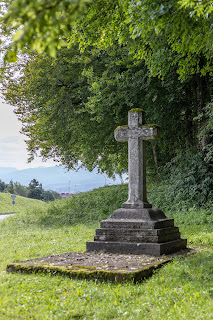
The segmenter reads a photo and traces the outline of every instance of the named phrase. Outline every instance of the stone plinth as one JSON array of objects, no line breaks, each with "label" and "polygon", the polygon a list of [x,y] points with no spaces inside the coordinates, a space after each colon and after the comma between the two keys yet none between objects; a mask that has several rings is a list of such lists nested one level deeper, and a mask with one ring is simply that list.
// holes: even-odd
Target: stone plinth
[{"label": "stone plinth", "polygon": [[87,242],[86,249],[89,253],[94,251],[98,252],[102,251],[104,252],[128,254],[143,254],[158,255],[167,254],[178,251],[181,249],[185,249],[187,243],[186,239],[181,239],[180,236],[179,228],[174,226],[174,220],[168,218],[158,209],[128,209],[120,208],[113,213],[110,218],[103,220],[100,224],[100,228],[96,230],[96,234],[93,242]]},{"label": "stone plinth", "polygon": [[128,114],[128,126],[124,126],[118,127],[115,131],[115,139],[120,142],[128,142],[128,174],[129,178],[128,189],[128,198],[121,208],[116,210],[108,219],[101,222],[100,228],[96,230],[96,234],[93,242],[86,242],[86,250],[89,252],[100,251],[113,253],[132,254],[141,254],[160,255],[175,252],[181,249],[185,249],[187,243],[186,239],[181,239],[179,229],[175,227],[173,219],[168,219],[162,211],[156,208],[152,208],[152,205],[148,202],[146,192],[146,141],[156,139],[159,135],[159,130],[158,126],[145,124],[145,112],[141,109],[131,109]]}]

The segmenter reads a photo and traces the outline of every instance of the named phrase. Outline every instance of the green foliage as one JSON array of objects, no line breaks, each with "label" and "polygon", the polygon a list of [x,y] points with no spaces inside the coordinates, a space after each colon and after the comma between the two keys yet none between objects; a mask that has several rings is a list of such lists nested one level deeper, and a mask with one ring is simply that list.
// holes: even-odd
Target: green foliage
[{"label": "green foliage", "polygon": [[11,179],[10,181],[6,188],[6,191],[12,194],[14,193],[14,187],[13,182]]},{"label": "green foliage", "polygon": [[134,55],[136,59],[144,59],[152,75],[164,76],[168,71],[170,64],[177,64],[179,76],[183,79],[188,75],[197,73],[204,75],[212,71],[211,57],[212,53],[212,10],[211,1],[168,0],[163,2],[158,0],[152,1],[148,0],[142,1],[123,1],[97,0],[93,1],[83,0],[74,1],[60,0],[51,2],[42,0],[38,2],[23,0],[7,0],[7,11],[2,10],[2,29],[6,35],[13,35],[13,41],[6,55],[6,60],[14,61],[16,55],[19,49],[26,51],[26,47],[31,50],[46,51],[55,57],[57,47],[69,44],[78,41],[83,51],[86,46],[93,45],[103,48],[112,46],[116,41],[128,47],[128,51]]},{"label": "green foliage", "polygon": [[19,195],[23,197],[28,197],[29,192],[28,187],[24,186],[17,182],[13,182],[12,179],[9,184],[4,184],[5,186],[5,188],[1,191],[2,193],[2,191],[7,192],[11,194],[14,194]]},{"label": "green foliage", "polygon": [[0,192],[3,192],[6,188],[6,184],[2,181],[0,179]]},{"label": "green foliage", "polygon": [[5,35],[12,35],[12,43],[6,53],[5,60],[11,61],[15,61],[17,53],[19,49],[26,51],[26,43],[31,50],[44,51],[48,51],[53,56],[55,56],[57,47],[65,45],[66,43],[63,39],[64,35],[69,35],[71,30],[71,25],[73,21],[83,9],[88,1],[89,0],[75,0],[71,1],[67,0],[58,0],[54,1],[44,0],[40,1],[16,0],[5,1],[6,11],[4,7],[4,2],[1,4],[3,16],[1,20],[3,24],[3,31]]},{"label": "green foliage", "polygon": [[191,11],[191,14],[196,14],[199,18],[201,15],[207,18],[209,17],[209,12],[210,14],[213,10],[212,5],[212,1],[210,0],[196,1],[198,0],[179,0],[179,2],[183,7],[193,9],[193,11]]},{"label": "green foliage", "polygon": [[45,190],[43,189],[41,184],[35,179],[33,179],[30,183],[28,187],[21,184],[17,182],[13,182],[12,179],[8,185],[0,180],[0,192],[9,192],[7,193],[18,195],[22,197],[26,197],[34,199],[43,200],[47,202],[52,201],[56,199],[60,199],[61,197],[59,193],[51,190]]},{"label": "green foliage", "polygon": [[[159,140],[148,145],[148,162],[150,166],[154,166],[153,156],[155,152],[155,165],[163,164],[176,156],[176,148],[185,150],[188,146],[197,144],[196,136],[199,130],[201,120],[197,117],[200,112],[200,104],[205,105],[211,92],[211,79],[203,78],[201,87],[200,79],[193,77],[182,83],[178,79],[175,68],[171,67],[168,76],[163,80],[149,77],[149,73],[143,62],[136,63],[125,47],[121,48],[115,44],[112,51],[93,49],[89,49],[81,53],[76,46],[58,51],[56,59],[51,58],[47,55],[33,55],[25,64],[16,67],[22,69],[21,77],[13,78],[14,67],[7,68],[3,79],[4,93],[8,102],[15,106],[16,113],[23,124],[23,133],[28,136],[28,149],[31,161],[37,153],[44,158],[52,158],[64,164],[69,168],[75,168],[78,160],[90,170],[97,166],[102,171],[111,176],[115,173],[122,173],[127,170],[127,144],[122,144],[115,141],[113,133],[117,126],[126,125],[128,121],[127,117],[128,111],[134,107],[141,106],[141,100],[146,113],[148,123],[157,123],[161,129],[161,136]],[[208,94],[204,95],[207,89]],[[207,114],[204,109],[203,114]]]},{"label": "green foliage", "polygon": [[40,183],[35,179],[33,179],[27,188],[26,186],[27,192],[28,190],[27,197],[35,199],[43,200],[47,202],[52,201],[56,199],[60,199],[61,198],[60,194],[54,191],[49,190],[45,191],[42,187],[42,184]]},{"label": "green foliage", "polygon": [[47,191],[43,190],[42,197],[43,195],[43,200],[47,202],[52,201],[56,199],[60,199],[61,198],[60,194],[54,191],[48,190]]},{"label": "green foliage", "polygon": [[194,152],[189,152],[184,154],[182,153],[178,154],[171,162],[167,164],[168,176],[168,185],[170,186],[168,189],[168,198],[173,202],[177,204],[180,203],[186,207],[193,206],[204,206],[212,201],[213,197],[213,170],[212,166],[204,162],[203,162],[201,154]]},{"label": "green foliage", "polygon": [[126,23],[128,26],[128,30],[133,41],[128,44],[133,46],[133,51],[136,57],[145,60],[152,75],[164,76],[168,71],[170,63],[178,65],[177,71],[183,80],[187,75],[191,75],[197,73],[204,75],[212,71],[211,58],[211,50],[209,46],[209,41],[212,36],[212,31],[210,27],[212,19],[212,14],[208,18],[201,16],[194,16],[189,8],[181,6],[179,0],[164,1],[164,2],[158,0],[154,1],[145,0],[147,1],[139,2],[134,1],[128,5],[126,12]]},{"label": "green foliage", "polygon": [[30,183],[28,188],[29,190],[29,192],[28,197],[31,198],[41,200],[43,200],[43,191],[42,184],[41,184],[35,179],[33,179]]},{"label": "green foliage", "polygon": [[15,182],[14,185],[14,193],[21,196],[26,197],[28,197],[29,191],[28,187],[24,186],[17,182]]},{"label": "green foliage", "polygon": [[204,108],[203,112],[199,115],[198,116],[199,119],[202,123],[202,127],[200,131],[199,135],[201,139],[203,147],[203,151],[205,155],[205,161],[212,164],[213,162],[213,103],[211,102]]},{"label": "green foliage", "polygon": [[[12,104],[16,106],[16,112],[23,123],[23,131],[30,139],[28,143],[28,149],[31,154],[31,160],[35,154],[40,153],[44,158],[53,157],[70,168],[75,167],[79,160],[90,170],[99,164],[103,163],[109,174],[113,175],[114,171],[122,172],[126,162],[126,153],[121,150],[126,150],[126,146],[116,143],[113,136],[114,130],[122,119],[127,116],[123,115],[116,119],[116,107],[114,102],[112,111],[108,112],[107,106],[94,114],[91,108],[85,107],[85,103],[89,94],[89,85],[86,76],[82,73],[85,67],[90,68],[91,63],[96,77],[102,72],[105,62],[105,57],[95,52],[94,54],[89,52],[82,56],[77,48],[73,47],[72,49],[59,50],[57,59],[52,59],[48,56],[38,56],[28,62],[23,70],[24,76],[13,81],[9,72],[8,82],[4,84],[7,89],[7,98]],[[123,162],[117,170],[116,163]],[[95,61],[100,60],[99,64]]]}]

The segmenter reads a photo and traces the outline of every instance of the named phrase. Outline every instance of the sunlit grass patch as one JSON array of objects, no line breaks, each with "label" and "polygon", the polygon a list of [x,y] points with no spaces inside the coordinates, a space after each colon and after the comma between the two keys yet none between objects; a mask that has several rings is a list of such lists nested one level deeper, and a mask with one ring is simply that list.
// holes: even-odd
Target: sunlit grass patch
[{"label": "sunlit grass patch", "polygon": [[3,213],[26,213],[26,210],[30,209],[31,211],[32,207],[39,209],[44,209],[47,207],[47,203],[38,200],[26,198],[27,197],[22,197],[17,195],[15,199],[15,204],[13,207],[12,201],[11,194],[7,193],[0,193],[0,214]]}]

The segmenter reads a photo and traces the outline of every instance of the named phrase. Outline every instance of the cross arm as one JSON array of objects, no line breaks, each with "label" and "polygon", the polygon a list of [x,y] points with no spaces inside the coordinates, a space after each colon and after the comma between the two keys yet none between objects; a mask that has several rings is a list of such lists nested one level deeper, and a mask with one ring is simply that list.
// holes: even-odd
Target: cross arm
[{"label": "cross arm", "polygon": [[[131,129],[130,136],[128,137],[133,138],[135,137],[133,136],[138,134],[138,137],[142,139],[143,140],[153,140],[158,138],[160,134],[160,129],[158,125],[147,125],[145,124],[136,129],[132,130]],[[136,132],[133,132],[134,131]]]},{"label": "cross arm", "polygon": [[115,140],[121,142],[127,142],[129,138],[135,139],[134,138],[145,140],[153,140],[158,138],[159,136],[160,131],[158,126],[156,125],[142,125],[142,126],[132,129],[131,129],[127,126],[121,126],[115,129],[114,134]]},{"label": "cross arm", "polygon": [[129,129],[127,125],[123,126],[120,126],[115,129],[114,134],[115,140],[121,142],[127,142],[128,140],[128,133]]}]

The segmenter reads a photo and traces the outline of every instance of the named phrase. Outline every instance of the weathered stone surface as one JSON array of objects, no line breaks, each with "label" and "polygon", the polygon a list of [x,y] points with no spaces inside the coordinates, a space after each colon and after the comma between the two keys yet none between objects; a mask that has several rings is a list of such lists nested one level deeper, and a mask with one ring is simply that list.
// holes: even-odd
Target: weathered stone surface
[{"label": "weathered stone surface", "polygon": [[115,139],[120,142],[128,142],[128,174],[129,178],[128,187],[128,199],[123,206],[129,208],[149,208],[153,206],[147,202],[146,187],[146,154],[145,150],[146,146],[146,140],[151,140],[156,139],[159,135],[159,130],[158,126],[151,126],[145,125],[145,112],[141,109],[133,109],[128,112],[128,126],[124,126],[118,127],[115,131]]},{"label": "weathered stone surface", "polygon": [[166,217],[164,213],[160,210],[156,208],[127,208],[123,207],[116,210],[114,212],[110,217],[110,219],[130,219],[145,220],[149,221],[152,220],[154,221],[159,220],[166,219]]},{"label": "weathered stone surface", "polygon": [[103,228],[119,228],[138,229],[152,229],[150,228],[157,229],[171,227],[175,226],[174,225],[174,219],[170,219],[169,218],[165,219],[156,221],[139,220],[127,219],[109,219],[101,221],[100,225],[102,229]]},{"label": "weathered stone surface", "polygon": [[179,232],[179,228],[177,227],[168,227],[170,228],[156,229],[136,229],[118,228],[100,228],[96,229],[96,235],[111,234],[123,234],[141,234],[146,236],[150,236],[152,235],[156,236],[169,235],[169,234]]},{"label": "weathered stone surface", "polygon": [[186,239],[178,239],[172,241],[161,243],[144,243],[146,242],[138,243],[128,242],[124,241],[120,242],[111,242],[101,241],[87,242],[87,251],[93,252],[101,252],[99,251],[110,253],[131,254],[142,255],[140,254],[157,255],[155,256],[172,253],[180,250],[184,248],[186,248]]},{"label": "weathered stone surface", "polygon": [[138,255],[129,254],[94,253],[94,252],[89,253],[85,252],[80,253],[74,252],[65,253],[57,255],[53,255],[19,262],[9,263],[6,270],[12,273],[16,272],[27,273],[43,273],[66,276],[71,278],[100,280],[103,281],[109,280],[117,282],[130,281],[138,282],[151,276],[159,268],[170,261],[175,257],[179,256],[184,257],[197,252],[201,249],[190,248],[177,253],[170,254],[166,256],[154,256],[142,254]]},{"label": "weathered stone surface", "polygon": [[146,154],[145,150],[146,144],[146,140],[151,140],[159,137],[159,128],[155,125],[145,125],[145,114],[143,110],[139,109],[131,109],[128,114],[128,126],[124,126],[118,127],[115,131],[115,140],[122,142],[128,142],[128,174],[129,178],[128,189],[128,200],[119,209],[115,210],[109,218],[100,223],[100,229],[96,229],[96,234],[94,238],[94,242],[87,242],[86,247],[86,251],[101,251],[113,253],[122,253],[160,255],[177,251],[186,248],[186,239],[181,239],[179,230],[174,225],[174,219],[168,219],[160,209],[151,207],[153,206],[148,202],[146,192]]},{"label": "weathered stone surface", "polygon": [[95,241],[110,241],[114,242],[116,241],[121,242],[119,241],[132,242],[145,242],[156,243],[165,242],[178,239],[180,236],[180,232],[179,234],[178,228],[169,228],[170,233],[166,228],[165,233],[156,234],[158,233],[155,231],[163,231],[158,229],[154,230],[145,230],[149,232],[144,232],[143,230],[137,229],[133,230],[123,229],[96,229],[96,235],[94,238]]}]

